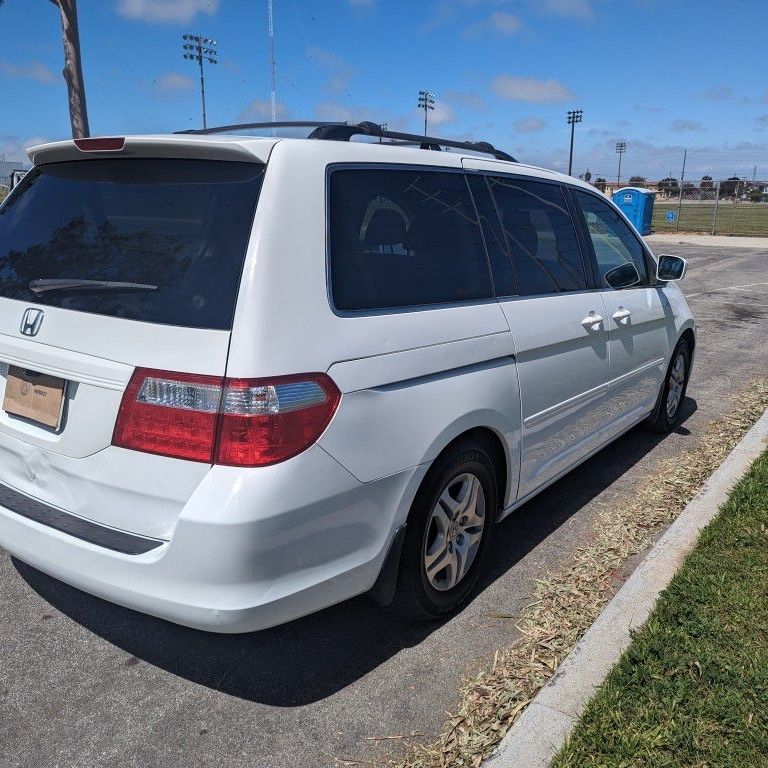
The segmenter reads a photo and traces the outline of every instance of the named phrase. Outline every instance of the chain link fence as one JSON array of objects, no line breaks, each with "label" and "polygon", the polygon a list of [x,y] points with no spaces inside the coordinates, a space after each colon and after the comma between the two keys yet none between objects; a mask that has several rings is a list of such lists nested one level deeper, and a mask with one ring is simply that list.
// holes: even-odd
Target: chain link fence
[{"label": "chain link fence", "polygon": [[[684,182],[681,186],[677,180],[669,178],[658,182],[631,182],[621,186],[635,186],[645,188],[656,193],[652,225],[653,232],[682,232],[727,235],[768,236],[768,181],[747,180],[734,178],[719,180],[706,178],[698,182]],[[615,185],[606,185],[605,193],[609,195],[619,187]]]}]

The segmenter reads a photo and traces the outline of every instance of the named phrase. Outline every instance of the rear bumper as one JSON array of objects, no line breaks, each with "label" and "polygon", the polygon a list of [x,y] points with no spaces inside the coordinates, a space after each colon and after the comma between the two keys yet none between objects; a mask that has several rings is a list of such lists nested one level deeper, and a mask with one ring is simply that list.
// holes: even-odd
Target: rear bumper
[{"label": "rear bumper", "polygon": [[375,582],[397,526],[403,521],[423,470],[411,470],[363,485],[317,445],[299,456],[272,467],[245,470],[213,466],[184,507],[171,537],[146,553],[128,554],[103,547],[0,506],[0,545],[22,561],[69,584],[110,601],[190,627],[217,632],[246,632],[270,627],[327,607],[370,589]]}]

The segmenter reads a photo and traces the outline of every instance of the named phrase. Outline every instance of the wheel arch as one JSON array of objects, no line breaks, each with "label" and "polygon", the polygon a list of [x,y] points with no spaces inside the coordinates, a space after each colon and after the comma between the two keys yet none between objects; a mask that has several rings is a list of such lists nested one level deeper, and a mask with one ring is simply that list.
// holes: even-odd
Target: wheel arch
[{"label": "wheel arch", "polygon": [[[496,476],[498,499],[497,515],[504,509],[506,500],[510,492],[509,451],[507,444],[501,435],[490,426],[476,426],[467,429],[451,438],[429,463],[431,469],[446,453],[462,443],[478,443],[484,446],[488,452],[493,463]],[[368,595],[373,601],[382,606],[389,605],[393,600],[406,527],[410,518],[414,500],[428,475],[428,471],[420,480],[410,501],[408,515],[405,522],[396,529],[377,580]]]}]

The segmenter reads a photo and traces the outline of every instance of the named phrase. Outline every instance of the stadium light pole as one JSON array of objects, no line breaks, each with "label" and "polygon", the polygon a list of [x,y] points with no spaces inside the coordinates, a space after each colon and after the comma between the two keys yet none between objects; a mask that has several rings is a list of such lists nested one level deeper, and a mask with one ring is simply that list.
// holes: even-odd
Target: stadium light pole
[{"label": "stadium light pole", "polygon": [[617,187],[620,183],[621,173],[621,166],[622,156],[626,149],[627,146],[625,141],[616,142],[616,146],[615,150],[618,155],[618,164],[617,183]]},{"label": "stadium light pole", "polygon": [[182,44],[183,53],[183,59],[195,61],[199,64],[202,109],[203,129],[207,128],[205,96],[204,63],[217,64],[217,41],[197,35],[187,34],[182,35],[183,45]]},{"label": "stadium light pole", "polygon": [[583,112],[580,108],[579,110],[572,110],[567,112],[567,123],[571,126],[570,139],[570,146],[569,159],[568,174],[572,175],[573,148],[574,144],[574,132],[575,124],[582,122],[583,116]]},{"label": "stadium light pole", "polygon": [[427,136],[428,111],[434,110],[435,98],[434,94],[425,90],[419,90],[418,108],[424,110],[424,135]]}]

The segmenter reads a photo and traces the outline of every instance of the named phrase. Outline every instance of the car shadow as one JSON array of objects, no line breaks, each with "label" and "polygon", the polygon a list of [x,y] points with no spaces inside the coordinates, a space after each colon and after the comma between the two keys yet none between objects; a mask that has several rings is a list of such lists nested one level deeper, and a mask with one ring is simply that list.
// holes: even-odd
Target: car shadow
[{"label": "car shadow", "polygon": [[[131,655],[125,664],[134,665],[138,658],[173,674],[236,697],[277,707],[292,707],[312,703],[336,693],[401,651],[425,640],[441,623],[415,625],[401,622],[365,598],[356,598],[279,627],[243,635],[212,634],[186,628],[101,600],[50,577],[14,558],[15,568],[31,588],[62,613]],[[485,589],[601,492],[617,480],[664,439],[665,435],[653,434],[641,427],[632,430],[524,505],[498,527],[488,566],[478,591]],[[687,397],[683,404],[683,422],[696,411],[696,401]],[[683,425],[678,432],[688,434]]]}]

